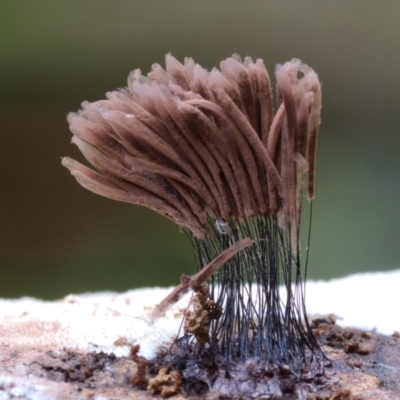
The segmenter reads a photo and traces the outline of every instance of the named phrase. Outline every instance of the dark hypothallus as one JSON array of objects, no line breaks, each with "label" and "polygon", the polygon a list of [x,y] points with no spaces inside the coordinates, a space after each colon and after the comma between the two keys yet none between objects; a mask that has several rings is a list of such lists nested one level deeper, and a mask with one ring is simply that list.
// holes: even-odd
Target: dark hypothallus
[{"label": "dark hypothallus", "polygon": [[[198,269],[197,280],[186,278],[186,286],[193,289],[192,309],[185,312],[184,331],[185,349],[197,358],[207,354],[227,369],[231,363],[254,359],[261,363],[288,366],[295,373],[314,362],[323,366],[323,355],[312,333],[306,317],[304,277],[306,266],[301,266],[299,235],[303,197],[314,199],[315,162],[321,103],[320,83],[315,72],[296,58],[276,67],[276,102],[269,76],[262,60],[242,59],[236,55],[221,62],[220,69],[206,70],[189,58],[182,64],[168,54],[165,69],[155,63],[146,77],[137,69],[130,74],[127,88],[108,93],[107,99],[92,103],[84,102],[79,112],[69,114],[68,119],[74,142],[97,172],[67,157],[62,161],[83,187],[106,197],[145,206],[173,220],[185,231],[194,248]],[[231,250],[218,266],[200,280],[199,275],[204,267]],[[167,302],[177,300],[171,296]]]}]

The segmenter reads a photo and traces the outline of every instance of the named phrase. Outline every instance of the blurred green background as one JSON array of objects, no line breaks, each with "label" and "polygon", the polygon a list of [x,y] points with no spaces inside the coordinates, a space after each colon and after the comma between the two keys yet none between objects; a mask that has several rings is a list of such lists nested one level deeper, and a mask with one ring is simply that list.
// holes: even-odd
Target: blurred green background
[{"label": "blurred green background", "polygon": [[39,1],[4,1],[0,3],[0,209],[0,297],[35,296],[48,299],[60,297],[72,292],[107,290],[123,290],[143,286],[176,284],[181,273],[193,273],[195,267],[191,249],[186,238],[173,223],[146,209],[102,198],[82,189],[60,163],[60,157],[67,155],[82,160],[78,150],[71,144],[66,115],[70,111],[76,111],[84,100],[94,101],[103,98],[106,92],[124,86],[129,72],[136,67],[147,73],[155,62],[163,64],[165,54],[170,52],[179,59],[190,56],[209,69],[233,53],[263,58],[272,76],[275,65],[297,56],[316,70],[323,83],[323,117],[319,146],[317,176],[317,195],[314,208],[309,277],[315,279],[337,277],[360,271],[386,270],[399,268],[400,206],[400,157],[400,83],[400,4],[398,0],[379,2],[371,0],[311,1],[187,1],[182,0],[154,1],[43,0]]}]

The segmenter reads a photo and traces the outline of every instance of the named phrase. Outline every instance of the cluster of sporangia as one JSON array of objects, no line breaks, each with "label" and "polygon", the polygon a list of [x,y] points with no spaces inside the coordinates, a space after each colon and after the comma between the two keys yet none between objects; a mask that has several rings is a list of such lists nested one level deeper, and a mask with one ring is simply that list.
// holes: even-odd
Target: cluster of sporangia
[{"label": "cluster of sporangia", "polygon": [[276,72],[279,105],[274,115],[270,80],[262,60],[253,61],[247,56],[243,63],[236,55],[221,62],[221,70],[213,69],[210,73],[188,57],[183,65],[168,54],[165,70],[156,63],[146,78],[138,69],[129,74],[127,89],[107,93],[107,100],[83,103],[81,112],[69,114],[68,119],[73,136],[73,140],[98,173],[69,158],[63,158],[63,165],[69,168],[80,184],[91,191],[110,198],[146,206],[170,218],[200,238],[209,233],[207,215],[221,222],[233,217],[239,220],[247,217],[276,214],[283,207],[292,220],[299,216],[300,194],[308,170],[308,198],[314,197],[315,155],[321,100],[319,80],[315,72],[298,60],[293,60],[277,67]]},{"label": "cluster of sporangia", "polygon": [[[106,100],[83,104],[80,112],[69,114],[68,119],[75,143],[97,172],[69,158],[62,161],[82,186],[103,196],[148,207],[168,217],[191,232],[198,250],[201,267],[237,241],[249,236],[255,244],[253,249],[248,249],[243,261],[237,260],[225,265],[225,272],[221,272],[221,295],[208,296],[208,287],[201,280],[196,288],[195,313],[186,312],[185,332],[194,334],[201,346],[207,343],[217,352],[225,352],[227,362],[238,354],[266,356],[266,361],[288,363],[298,353],[303,358],[305,345],[312,349],[312,341],[301,336],[310,334],[309,326],[304,332],[301,327],[305,313],[302,287],[298,296],[291,293],[292,263],[296,265],[296,285],[301,285],[300,261],[298,257],[300,216],[303,190],[307,186],[308,199],[314,198],[315,157],[321,105],[320,83],[315,72],[297,59],[276,67],[277,105],[273,106],[273,91],[267,71],[262,60],[254,61],[247,57],[243,61],[236,55],[221,62],[220,69],[206,70],[189,58],[182,64],[168,54],[165,70],[156,63],[146,77],[137,69],[130,74],[127,88],[108,93]],[[280,271],[284,271],[284,281],[288,294],[282,301],[279,296]],[[202,326],[201,335],[190,319],[192,315],[201,315],[197,325]],[[218,319],[222,312],[221,321],[214,323],[211,337],[208,332],[210,321]],[[257,286],[258,292],[252,296],[252,290]]]}]

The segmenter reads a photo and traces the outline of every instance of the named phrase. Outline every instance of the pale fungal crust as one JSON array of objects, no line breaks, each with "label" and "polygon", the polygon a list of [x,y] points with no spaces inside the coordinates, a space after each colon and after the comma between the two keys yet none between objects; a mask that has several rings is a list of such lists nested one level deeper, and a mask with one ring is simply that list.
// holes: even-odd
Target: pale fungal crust
[{"label": "pale fungal crust", "polygon": [[70,295],[58,301],[43,301],[30,298],[24,298],[16,300],[8,300],[0,299],[0,345],[4,346],[21,347],[27,346],[38,347],[50,347],[57,352],[65,346],[71,350],[112,352],[117,356],[129,356],[128,344],[141,344],[140,354],[149,359],[155,358],[156,348],[166,343],[171,344],[175,338],[180,326],[182,318],[182,309],[186,309],[190,298],[189,294],[173,305],[166,311],[164,317],[155,323],[149,324],[148,319],[155,306],[165,297],[169,290],[164,288],[143,288],[121,293],[105,293]]},{"label": "pale fungal crust", "polygon": [[[1,397],[7,399],[52,400],[121,399],[153,399],[153,395],[135,389],[125,381],[127,373],[135,374],[135,362],[129,362],[129,343],[141,343],[143,348],[139,353],[150,359],[154,357],[158,346],[162,344],[168,348],[180,324],[181,316],[179,309],[185,308],[189,299],[184,299],[168,311],[166,316],[155,325],[139,324],[150,314],[154,307],[171,289],[138,289],[124,293],[95,293],[83,295],[70,295],[59,301],[48,302],[27,298],[14,300],[0,299],[0,375]],[[347,368],[332,375],[335,383],[332,389],[320,385],[318,394],[322,398],[340,398],[340,392],[344,399],[368,398],[380,400],[400,399],[400,387],[398,383],[399,357],[395,360],[394,355],[400,355],[400,323],[392,306],[399,303],[400,270],[390,272],[356,275],[328,282],[310,282],[307,293],[308,307],[312,313],[326,314],[332,312],[338,316],[337,323],[341,326],[351,326],[385,333],[389,339],[385,354],[379,349],[369,355],[343,352],[338,345],[329,348],[327,355],[336,362],[341,361]],[[98,353],[103,351],[109,354],[113,352],[122,357],[113,363],[107,361],[106,368],[83,381],[56,380],[50,371],[60,371],[60,376],[67,367],[65,359],[70,354],[80,354],[74,361],[77,368],[83,369],[85,361],[94,350]],[[361,333],[366,344],[377,339],[374,331]],[[245,367],[254,375],[259,367],[257,363],[248,363]],[[159,341],[154,340],[155,330],[159,330]],[[175,382],[166,378],[167,387]],[[127,336],[121,341],[121,330]],[[179,394],[174,398],[181,399],[186,397]],[[380,335],[378,344],[385,339]],[[353,302],[355,294],[358,302]],[[381,372],[380,378],[375,377]]]}]

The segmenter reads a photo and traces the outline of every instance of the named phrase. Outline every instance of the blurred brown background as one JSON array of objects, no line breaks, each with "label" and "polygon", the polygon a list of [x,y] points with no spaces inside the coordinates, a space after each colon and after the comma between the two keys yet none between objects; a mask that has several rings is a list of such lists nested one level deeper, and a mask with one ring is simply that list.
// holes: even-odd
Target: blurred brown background
[{"label": "blurred brown background", "polygon": [[154,62],[163,64],[165,54],[170,52],[179,59],[190,56],[209,69],[233,53],[264,59],[273,76],[274,65],[297,56],[317,71],[323,83],[323,118],[319,146],[317,177],[317,196],[314,206],[309,278],[315,279],[337,277],[360,271],[397,269],[400,264],[400,179],[400,131],[399,73],[400,69],[400,4],[398,0],[378,2],[372,0],[312,1],[188,1],[184,0],[152,1],[44,0],[40,1],[8,0],[0,3],[0,243],[0,297],[35,296],[43,298],[57,298],[71,292],[103,290],[124,290],[140,286],[177,284],[180,273],[194,272],[194,262],[188,241],[171,222],[145,209],[105,199],[83,190],[60,164],[60,157],[66,155],[82,159],[76,148],[68,143],[71,137],[66,120],[67,112],[77,110],[83,100],[94,101],[104,97],[106,92],[124,86],[129,72],[136,67],[147,73]]}]

